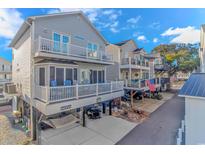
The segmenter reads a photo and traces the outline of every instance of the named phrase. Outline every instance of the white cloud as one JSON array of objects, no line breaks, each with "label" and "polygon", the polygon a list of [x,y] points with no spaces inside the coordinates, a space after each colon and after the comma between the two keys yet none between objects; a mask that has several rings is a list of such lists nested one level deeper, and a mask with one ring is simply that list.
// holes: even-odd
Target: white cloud
[{"label": "white cloud", "polygon": [[63,12],[79,11],[81,11],[85,13],[91,21],[91,22],[95,22],[97,19],[99,12],[100,14],[101,9],[96,8],[90,9],[92,8],[61,8],[57,9],[52,9],[48,11],[48,14]]},{"label": "white cloud", "polygon": [[6,39],[11,39],[16,33],[22,23],[23,23],[24,19],[22,17],[21,13],[16,10],[17,9],[0,9],[0,37],[2,37]]},{"label": "white cloud", "polygon": [[159,41],[158,38],[153,38],[153,42],[156,43]]},{"label": "white cloud", "polygon": [[196,27],[190,26],[186,26],[188,27],[180,28],[175,28],[175,29],[172,27],[167,30],[163,33],[162,32],[161,36],[176,36],[169,42],[174,43],[193,43],[191,44],[198,43],[200,40],[200,30],[195,28]]},{"label": "white cloud", "polygon": [[148,26],[153,29],[157,29],[157,31],[160,27],[160,23],[158,22],[154,22]]},{"label": "white cloud", "polygon": [[[120,30],[121,29],[117,28],[119,21],[118,22],[118,17],[122,14],[121,10],[107,9],[103,9],[95,8],[91,9],[71,8],[60,8],[58,9],[52,9],[47,12],[50,13],[56,13],[63,12],[78,11],[80,10],[85,13],[90,20],[92,22],[100,29],[108,28],[111,32],[116,33],[120,31]],[[104,18],[104,20],[103,21],[100,19]]]},{"label": "white cloud", "polygon": [[142,41],[146,41],[146,37],[143,35],[141,35],[137,37],[137,40]]},{"label": "white cloud", "polygon": [[141,16],[136,16],[138,17],[131,18],[127,20],[127,23],[134,24],[136,24],[141,18]]}]

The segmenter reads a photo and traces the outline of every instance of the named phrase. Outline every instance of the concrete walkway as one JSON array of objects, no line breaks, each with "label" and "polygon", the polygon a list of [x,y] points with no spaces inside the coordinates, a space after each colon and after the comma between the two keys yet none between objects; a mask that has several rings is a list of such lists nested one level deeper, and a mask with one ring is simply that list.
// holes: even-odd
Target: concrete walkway
[{"label": "concrete walkway", "polygon": [[144,122],[134,128],[133,130],[117,143],[118,144],[128,144],[134,145],[132,144],[143,145],[166,145],[175,144],[176,140],[177,129],[180,127],[180,123],[183,118],[184,120],[184,99],[179,97],[176,94],[174,97],[169,100],[165,103],[163,105],[150,115],[150,119],[148,119]]},{"label": "concrete walkway", "polygon": [[46,144],[46,145],[50,144],[55,145],[78,145],[82,144],[89,145],[111,145],[115,144],[128,133],[137,125],[134,123],[132,123],[122,119],[111,116],[104,116],[100,119],[94,120],[89,120],[86,127],[82,127],[81,125],[77,124],[73,124],[72,126],[68,126],[58,129],[52,129],[45,131],[41,131],[42,140],[41,144]]}]

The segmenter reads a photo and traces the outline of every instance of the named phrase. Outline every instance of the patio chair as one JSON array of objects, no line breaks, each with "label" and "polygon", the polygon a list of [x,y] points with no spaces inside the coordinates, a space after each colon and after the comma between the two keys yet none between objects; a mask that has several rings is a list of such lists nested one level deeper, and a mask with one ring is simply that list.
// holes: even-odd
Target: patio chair
[{"label": "patio chair", "polygon": [[71,86],[72,84],[71,80],[65,80],[64,82],[64,86]]},{"label": "patio chair", "polygon": [[56,87],[57,85],[57,81],[55,80],[51,80],[50,83],[51,87]]}]

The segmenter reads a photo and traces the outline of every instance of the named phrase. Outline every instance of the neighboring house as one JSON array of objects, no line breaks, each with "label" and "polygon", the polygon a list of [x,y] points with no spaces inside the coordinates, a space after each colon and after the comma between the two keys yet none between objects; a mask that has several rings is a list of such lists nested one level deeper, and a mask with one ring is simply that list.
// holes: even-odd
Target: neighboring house
[{"label": "neighboring house", "polygon": [[[142,80],[144,87],[145,85],[144,81],[155,77],[154,61],[155,57],[151,54],[147,54],[143,48],[138,48],[138,47],[135,42],[136,41],[129,39],[131,40],[126,40],[115,44],[111,44],[107,46],[106,51],[107,49],[108,53],[112,54],[115,64],[114,66],[108,66],[107,71],[107,79],[111,80],[115,79],[117,80],[119,79],[125,81],[125,86],[130,85],[140,88],[141,82]],[[108,74],[108,72],[113,72],[113,74]]]},{"label": "neighboring house", "polygon": [[200,58],[200,63],[201,73],[192,73],[181,89],[178,96],[185,97],[185,144],[205,144],[205,132],[204,134],[205,126],[204,120],[205,118],[205,111],[204,113],[205,107],[205,87],[204,89],[205,81],[205,38],[204,40],[205,25],[201,25],[200,42],[200,50],[199,54]]},{"label": "neighboring house", "polygon": [[[107,102],[111,103],[115,98],[120,98],[123,94],[123,81],[107,82],[106,73],[113,73],[111,72],[106,72],[106,66],[115,64],[113,62],[112,56],[107,53],[105,49],[107,42],[91,23],[85,15],[80,11],[73,11],[75,12],[53,14],[29,17],[23,24],[13,39],[10,45],[13,51],[13,58],[12,62],[13,66],[12,75],[12,79],[17,88],[18,94],[18,110],[20,110],[29,130],[31,130],[32,137],[35,138],[36,128],[36,122],[39,117],[44,117],[44,119],[51,117],[58,117],[62,112],[67,114],[72,113],[77,113],[77,111],[84,111],[84,107],[94,104],[100,104],[103,102]],[[40,114],[42,116],[36,116]]]},{"label": "neighboring house", "polygon": [[11,80],[11,76],[12,68],[11,62],[8,61],[0,57],[0,82],[3,81],[7,81]]},{"label": "neighboring house", "polygon": [[205,25],[203,25],[201,26],[200,37],[200,47],[199,52],[200,64],[200,68],[201,72],[205,72]]},{"label": "neighboring house", "polygon": [[204,113],[205,107],[205,92],[204,88],[205,82],[205,73],[192,73],[192,74],[181,89],[178,96],[185,97],[185,138],[185,144],[192,145],[201,144],[205,145],[205,132],[204,134],[205,126],[204,120],[205,118],[205,111]]}]

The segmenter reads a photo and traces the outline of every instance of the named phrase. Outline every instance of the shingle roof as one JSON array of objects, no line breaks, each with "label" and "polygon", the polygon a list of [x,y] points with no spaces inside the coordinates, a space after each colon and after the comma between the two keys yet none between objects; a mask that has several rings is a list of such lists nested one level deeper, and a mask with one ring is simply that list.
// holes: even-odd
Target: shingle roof
[{"label": "shingle roof", "polygon": [[136,52],[138,52],[142,50],[144,48],[137,48],[133,51]]},{"label": "shingle roof", "polygon": [[186,82],[181,89],[179,93],[179,96],[184,96],[184,97],[188,96],[197,97],[205,97],[205,73],[193,73]]},{"label": "shingle roof", "polygon": [[126,40],[116,43],[115,44],[115,45],[120,46],[124,45],[126,43],[132,39],[128,39],[130,40]]}]

